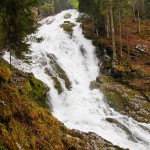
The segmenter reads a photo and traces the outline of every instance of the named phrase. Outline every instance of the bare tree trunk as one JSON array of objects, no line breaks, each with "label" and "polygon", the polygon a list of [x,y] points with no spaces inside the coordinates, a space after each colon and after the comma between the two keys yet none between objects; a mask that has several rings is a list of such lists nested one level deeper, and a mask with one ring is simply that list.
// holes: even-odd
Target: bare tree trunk
[{"label": "bare tree trunk", "polygon": [[136,23],[136,19],[135,10],[135,0],[133,0],[133,14],[134,20]]},{"label": "bare tree trunk", "polygon": [[112,8],[112,4],[110,4],[110,17],[111,25],[112,39],[113,53],[113,59],[116,60],[117,60],[116,50],[115,39],[115,35],[114,26],[113,13]]},{"label": "bare tree trunk", "polygon": [[[94,13],[94,8],[93,7],[95,6],[91,5],[92,15],[92,30],[94,34],[95,26]],[[93,0],[91,0],[91,1],[92,1]]]},{"label": "bare tree trunk", "polygon": [[138,32],[141,33],[141,20],[140,16],[139,3],[138,5]]},{"label": "bare tree trunk", "polygon": [[109,13],[108,8],[106,8],[106,26],[107,38],[110,38],[110,27],[109,24],[110,26]]},{"label": "bare tree trunk", "polygon": [[[105,24],[105,28],[106,36],[108,34],[107,27],[107,17],[105,13],[105,20],[104,18]],[[108,37],[107,36],[107,38],[108,38]]]},{"label": "bare tree trunk", "polygon": [[126,15],[126,28],[125,26],[126,30],[126,37],[127,51],[127,55],[129,66],[132,70],[132,68],[130,56],[130,51],[129,42],[129,38],[128,25],[128,20]]},{"label": "bare tree trunk", "polygon": [[121,11],[119,9],[119,21],[120,35],[120,55],[122,59],[122,22],[121,15]]},{"label": "bare tree trunk", "polygon": [[12,68],[12,56],[10,51],[10,71]]},{"label": "bare tree trunk", "polygon": [[99,33],[97,27],[96,30],[96,34],[98,37]]},{"label": "bare tree trunk", "polygon": [[145,1],[146,0],[141,1],[143,2],[143,4],[144,16],[144,18],[146,14]]},{"label": "bare tree trunk", "polygon": [[130,62],[130,53],[129,44],[129,40],[128,29],[126,29],[126,34],[127,34],[126,38],[127,44],[127,49],[128,59]]},{"label": "bare tree trunk", "polygon": [[129,65],[128,66],[131,70],[132,68],[130,56],[130,52],[129,41],[128,28],[127,30],[127,48],[128,60]]}]

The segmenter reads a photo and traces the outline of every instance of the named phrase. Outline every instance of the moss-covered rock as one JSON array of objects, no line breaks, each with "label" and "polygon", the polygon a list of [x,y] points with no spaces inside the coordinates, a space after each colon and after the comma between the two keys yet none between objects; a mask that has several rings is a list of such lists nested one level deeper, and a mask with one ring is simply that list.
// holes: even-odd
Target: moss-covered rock
[{"label": "moss-covered rock", "polygon": [[137,121],[149,123],[150,121],[150,104],[146,97],[139,91],[131,88],[125,85],[123,85],[115,81],[112,77],[102,76],[97,80],[100,84],[99,88],[104,94],[104,96],[110,106],[114,108],[117,111],[123,114],[133,117]]},{"label": "moss-covered rock", "polygon": [[72,15],[70,13],[66,13],[64,16],[65,19],[70,19]]},{"label": "moss-covered rock", "polygon": [[47,73],[51,78],[53,80],[55,89],[57,89],[57,90],[60,95],[63,91],[63,89],[61,85],[61,84],[57,78],[58,77],[53,76],[49,69],[47,68],[45,68],[46,75]]},{"label": "moss-covered rock", "polygon": [[26,84],[27,86],[28,84],[28,89],[26,86],[26,88],[29,92],[30,97],[34,100],[37,101],[37,102],[40,106],[45,107],[43,106],[47,107],[47,105],[46,101],[47,101],[45,97],[46,97],[46,94],[49,90],[50,89],[39,80],[37,80],[32,74],[30,75],[29,73],[28,78],[28,80]]},{"label": "moss-covered rock", "polygon": [[[59,77],[59,78],[63,79],[65,83],[65,87],[69,90],[71,89],[71,83],[65,72],[57,62],[56,57],[54,55],[50,54],[46,55],[49,57],[51,66],[54,72],[56,72],[56,73]],[[51,76],[55,76],[53,75],[52,74],[49,70],[48,72],[48,69],[46,69],[48,74]],[[59,86],[59,85],[58,81],[57,84],[55,81],[55,85],[56,84]],[[61,91],[61,87],[59,87],[58,87],[60,91]]]},{"label": "moss-covered rock", "polygon": [[64,29],[64,32],[65,30],[68,34],[72,35],[73,29],[73,28],[75,25],[75,24],[68,21],[65,21],[64,23],[59,26]]}]

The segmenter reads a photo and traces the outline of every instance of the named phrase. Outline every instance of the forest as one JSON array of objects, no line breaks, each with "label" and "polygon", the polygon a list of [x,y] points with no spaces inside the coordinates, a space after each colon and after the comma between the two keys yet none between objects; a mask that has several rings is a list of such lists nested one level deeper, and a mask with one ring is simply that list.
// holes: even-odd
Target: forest
[{"label": "forest", "polygon": [[[141,26],[143,24],[147,24],[149,23],[150,13],[150,2],[147,0],[116,0],[118,1],[112,0],[100,0],[90,1],[79,0],[79,11],[83,12],[87,14],[91,17],[92,23],[93,33],[94,31],[97,36],[100,35],[106,35],[108,39],[112,39],[113,59],[117,59],[116,48],[115,37],[116,35],[118,39],[119,37],[119,57],[122,57],[123,53],[123,42],[121,37],[126,36],[127,50],[128,51],[132,48],[128,45],[130,38],[129,40],[130,32],[130,23],[134,22],[134,24],[136,24],[135,28],[136,32],[140,35],[142,31]],[[125,31],[127,35],[124,35],[123,31]],[[129,60],[129,55],[128,58]]]}]

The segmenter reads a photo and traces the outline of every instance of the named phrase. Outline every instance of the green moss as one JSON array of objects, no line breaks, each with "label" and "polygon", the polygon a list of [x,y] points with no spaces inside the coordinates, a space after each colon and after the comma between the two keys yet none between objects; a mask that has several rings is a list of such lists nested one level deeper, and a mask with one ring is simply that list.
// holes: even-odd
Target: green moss
[{"label": "green moss", "polygon": [[9,79],[11,75],[11,72],[9,68],[4,64],[0,64],[0,83],[3,82],[7,82]]},{"label": "green moss", "polygon": [[124,84],[124,85],[117,82],[113,79],[109,77],[105,76],[101,76],[99,79],[100,84],[101,82],[100,89],[104,94],[104,97],[110,106],[114,108],[115,110],[132,117],[136,120],[142,122],[149,123],[150,119],[149,121],[150,114],[147,112],[149,112],[150,104],[148,100],[149,98],[149,94],[146,92],[142,92],[141,94],[141,91],[131,88],[128,85]]},{"label": "green moss", "polygon": [[[46,55],[48,56],[50,60],[51,66],[56,73],[59,77],[60,78],[64,80],[66,88],[69,90],[71,89],[71,83],[67,76],[65,72],[57,62],[55,56],[54,56],[50,54]],[[49,72],[47,73],[50,73],[50,76],[54,76]],[[59,89],[61,88],[60,86]]]},{"label": "green moss", "polygon": [[63,91],[63,90],[59,81],[56,77],[52,77],[53,82],[54,80],[54,85],[60,95]]},{"label": "green moss", "polygon": [[120,111],[119,112],[123,110],[126,104],[126,100],[125,102],[124,99],[123,100],[122,95],[119,94],[117,90],[115,92],[115,88],[113,88],[106,86],[101,86],[101,90],[104,94],[106,96],[104,96],[107,101],[111,107],[113,107],[116,111]]},{"label": "green moss", "polygon": [[68,14],[65,14],[64,18],[67,19],[71,18],[72,15],[70,13],[66,13]]},{"label": "green moss", "polygon": [[65,31],[70,34],[72,34],[73,30],[73,28],[75,25],[75,24],[68,21],[66,22],[65,22],[61,25],[59,26],[65,30],[63,31]]},{"label": "green moss", "polygon": [[112,77],[104,76],[101,75],[99,79],[102,83],[108,83],[106,82],[110,83],[114,82],[114,79]]},{"label": "green moss", "polygon": [[57,73],[59,77],[65,81],[65,85],[68,90],[70,90],[71,86],[71,84],[64,70],[63,70],[57,63],[55,67],[57,68],[55,68]]},{"label": "green moss", "polygon": [[[45,109],[45,104],[47,88],[42,82],[38,80],[31,74],[25,74],[18,71],[13,71],[13,76],[11,78],[13,82],[9,83],[5,83],[0,89],[0,97],[2,101],[4,101],[7,106],[0,105],[0,143],[0,147],[2,150],[11,149],[18,149],[17,143],[24,149],[59,149],[64,149],[66,147],[62,141],[63,137],[67,134],[71,134],[65,126],[52,116],[51,112],[47,109]],[[75,145],[79,145],[79,142],[74,138],[72,138],[70,145],[71,148]],[[66,135],[66,140],[68,138]],[[16,79],[18,79],[16,83]]]},{"label": "green moss", "polygon": [[131,68],[127,67],[128,66],[119,65],[115,65],[113,68],[120,72],[131,72]]},{"label": "green moss", "polygon": [[0,144],[0,150],[7,150],[7,149],[4,145]]},{"label": "green moss", "polygon": [[47,75],[48,74],[51,78],[53,80],[55,89],[57,89],[57,90],[60,95],[63,91],[63,89],[61,85],[61,84],[57,78],[58,77],[54,77],[46,67],[45,71]]},{"label": "green moss", "polygon": [[26,85],[28,87],[30,88],[28,88],[30,97],[34,100],[36,100],[39,105],[43,107],[48,107],[48,105],[46,101],[46,93],[47,93],[49,89],[39,80],[36,79],[33,75],[29,75],[28,78],[29,83],[28,81]]}]

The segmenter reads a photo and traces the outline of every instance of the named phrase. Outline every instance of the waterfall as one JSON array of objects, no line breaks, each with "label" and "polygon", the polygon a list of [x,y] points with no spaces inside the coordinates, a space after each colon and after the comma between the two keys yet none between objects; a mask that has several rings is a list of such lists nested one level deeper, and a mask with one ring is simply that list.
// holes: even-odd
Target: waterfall
[{"label": "waterfall", "polygon": [[[50,92],[48,93],[48,97],[52,107],[52,112],[55,117],[66,125],[68,128],[80,130],[86,132],[94,132],[110,142],[123,148],[128,148],[132,150],[150,150],[150,124],[140,123],[127,116],[122,115],[115,111],[107,105],[103,98],[103,94],[97,89],[91,90],[89,87],[91,81],[95,80],[99,73],[98,62],[95,53],[95,47],[93,46],[91,41],[84,38],[80,24],[76,20],[79,14],[76,10],[68,10],[60,13],[55,16],[49,17],[40,21],[41,25],[36,33],[29,36],[30,37],[36,37],[38,38],[43,37],[43,40],[40,44],[36,41],[32,40],[29,42],[30,46],[31,54],[28,55],[32,57],[31,64],[29,64],[17,59],[13,59],[13,65],[22,70],[28,72],[32,72],[35,76],[46,84],[50,87]],[[65,21],[69,21],[75,24],[73,28],[73,32],[71,36],[63,30],[60,26]],[[71,14],[71,18],[67,19],[63,18],[67,12]],[[114,119],[116,123],[114,124],[109,122],[108,119]],[[6,60],[10,59],[7,52],[4,57]]]}]

